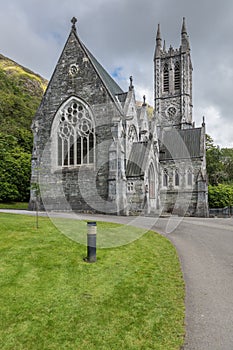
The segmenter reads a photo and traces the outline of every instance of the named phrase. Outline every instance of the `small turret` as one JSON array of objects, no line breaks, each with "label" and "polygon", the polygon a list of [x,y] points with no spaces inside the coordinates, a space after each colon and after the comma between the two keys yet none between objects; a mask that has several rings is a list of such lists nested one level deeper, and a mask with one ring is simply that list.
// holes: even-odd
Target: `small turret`
[{"label": "small turret", "polygon": [[143,102],[141,108],[139,108],[138,112],[139,112],[138,116],[138,120],[140,132],[140,141],[142,141],[143,142],[148,140],[149,138],[149,129],[148,116],[148,112],[146,100],[146,96],[144,94],[143,98]]},{"label": "small turret", "polygon": [[162,41],[160,29],[160,24],[158,24],[157,34],[156,39],[156,43],[155,54],[154,58],[160,57],[160,55],[162,47]]},{"label": "small turret", "polygon": [[182,52],[189,50],[190,50],[189,38],[187,32],[186,25],[186,21],[184,16],[183,18],[182,28],[181,35],[181,48]]}]

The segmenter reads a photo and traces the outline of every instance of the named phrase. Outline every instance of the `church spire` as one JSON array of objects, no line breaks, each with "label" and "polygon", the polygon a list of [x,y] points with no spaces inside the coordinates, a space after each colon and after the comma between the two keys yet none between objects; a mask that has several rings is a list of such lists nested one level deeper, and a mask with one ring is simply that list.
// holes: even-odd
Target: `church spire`
[{"label": "church spire", "polygon": [[187,36],[186,22],[186,20],[184,16],[183,18],[182,29],[181,34],[184,35],[186,34]]},{"label": "church spire", "polygon": [[158,26],[156,38],[156,45],[155,54],[155,58],[160,57],[160,55],[162,47],[162,39],[160,29],[160,24],[158,24]]},{"label": "church spire", "polygon": [[158,24],[157,34],[156,39],[157,43],[160,42],[160,44],[162,40],[161,35],[160,28],[160,24]]},{"label": "church spire", "polygon": [[186,24],[186,20],[184,16],[183,19],[181,34],[181,47],[182,51],[186,51],[190,50],[189,38],[187,32]]}]

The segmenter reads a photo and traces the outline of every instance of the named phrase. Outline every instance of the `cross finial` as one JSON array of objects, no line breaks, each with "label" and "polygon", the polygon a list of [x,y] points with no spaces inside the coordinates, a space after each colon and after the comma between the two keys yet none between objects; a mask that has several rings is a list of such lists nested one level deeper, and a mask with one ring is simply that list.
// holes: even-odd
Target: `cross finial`
[{"label": "cross finial", "polygon": [[146,96],[144,94],[143,99],[143,106],[146,106]]},{"label": "cross finial", "polygon": [[205,126],[205,116],[203,116],[202,128],[203,127]]},{"label": "cross finial", "polygon": [[76,26],[77,18],[75,17],[73,17],[71,21],[72,25],[72,29],[76,31]]},{"label": "cross finial", "polygon": [[130,79],[130,84],[129,89],[130,91],[134,88],[133,83],[133,78],[131,75],[129,79]]}]

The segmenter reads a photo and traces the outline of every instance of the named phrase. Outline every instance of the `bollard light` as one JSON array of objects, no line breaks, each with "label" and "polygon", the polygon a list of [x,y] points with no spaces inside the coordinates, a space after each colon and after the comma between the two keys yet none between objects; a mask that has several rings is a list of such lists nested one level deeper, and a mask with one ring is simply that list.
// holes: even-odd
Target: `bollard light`
[{"label": "bollard light", "polygon": [[87,257],[86,261],[91,263],[96,262],[96,232],[97,227],[96,222],[87,222]]}]

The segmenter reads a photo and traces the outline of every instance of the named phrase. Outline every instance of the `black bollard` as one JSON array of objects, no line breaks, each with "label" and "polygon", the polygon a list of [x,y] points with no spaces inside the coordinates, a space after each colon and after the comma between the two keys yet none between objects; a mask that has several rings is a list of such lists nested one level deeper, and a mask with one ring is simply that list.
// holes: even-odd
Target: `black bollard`
[{"label": "black bollard", "polygon": [[92,262],[96,262],[96,225],[97,227],[96,222],[87,222],[87,257],[86,261],[92,263]]}]

